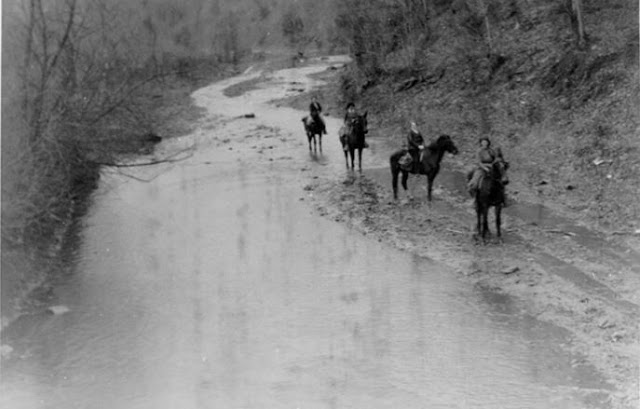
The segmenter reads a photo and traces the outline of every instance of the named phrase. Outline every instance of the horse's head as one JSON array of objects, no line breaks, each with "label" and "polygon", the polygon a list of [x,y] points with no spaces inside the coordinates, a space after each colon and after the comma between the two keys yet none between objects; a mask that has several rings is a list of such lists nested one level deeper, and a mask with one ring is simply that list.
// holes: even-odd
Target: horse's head
[{"label": "horse's head", "polygon": [[357,115],[352,121],[352,126],[353,132],[357,135],[363,135],[367,133],[368,131],[368,127],[367,112],[366,112],[362,115]]},{"label": "horse's head", "polygon": [[442,135],[437,139],[436,143],[439,148],[444,152],[448,152],[454,155],[458,154],[458,150],[456,146],[449,135]]},{"label": "horse's head", "polygon": [[492,168],[493,178],[498,181],[503,185],[508,185],[509,181],[507,174],[507,171],[509,167],[509,163],[504,160],[504,159],[500,157],[493,162]]}]

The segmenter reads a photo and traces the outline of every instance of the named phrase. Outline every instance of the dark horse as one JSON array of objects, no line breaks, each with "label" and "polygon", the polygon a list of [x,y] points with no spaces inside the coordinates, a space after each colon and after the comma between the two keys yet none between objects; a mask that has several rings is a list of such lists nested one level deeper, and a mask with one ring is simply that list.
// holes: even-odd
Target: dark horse
[{"label": "dark horse", "polygon": [[399,173],[402,173],[402,186],[407,191],[407,181],[409,173],[427,176],[428,188],[428,201],[432,200],[432,186],[435,178],[439,172],[441,161],[445,152],[448,152],[455,155],[459,152],[449,135],[441,135],[437,140],[429,145],[421,152],[419,162],[412,165],[412,169],[408,171],[401,168],[399,162],[400,158],[405,155],[407,151],[403,149],[392,154],[390,158],[390,164],[392,176],[392,183],[394,199],[397,199],[397,185]]},{"label": "dark horse", "polygon": [[492,164],[490,170],[480,180],[478,184],[478,188],[475,192],[475,205],[477,217],[477,232],[476,239],[479,235],[486,244],[486,237],[489,232],[488,219],[489,208],[493,206],[495,210],[496,233],[499,241],[502,241],[501,234],[501,213],[505,200],[505,187],[509,182],[506,174],[509,164],[503,160],[501,153]]},{"label": "dark horse", "polygon": [[362,155],[362,151],[365,145],[365,135],[368,131],[367,118],[367,111],[362,115],[357,115],[351,122],[350,131],[345,136],[345,142],[346,150],[344,151],[346,164],[347,168],[349,168],[349,159],[347,155],[349,154],[351,161],[351,169],[354,170],[355,160],[355,151],[358,150],[358,160],[359,170],[362,170],[362,165],[361,161]]},{"label": "dark horse", "polygon": [[318,142],[319,146],[320,152],[322,152],[322,134],[323,130],[322,125],[318,120],[314,120],[312,116],[308,115],[310,116],[305,116],[302,120],[306,134],[308,139],[309,147],[309,151],[318,151]]}]

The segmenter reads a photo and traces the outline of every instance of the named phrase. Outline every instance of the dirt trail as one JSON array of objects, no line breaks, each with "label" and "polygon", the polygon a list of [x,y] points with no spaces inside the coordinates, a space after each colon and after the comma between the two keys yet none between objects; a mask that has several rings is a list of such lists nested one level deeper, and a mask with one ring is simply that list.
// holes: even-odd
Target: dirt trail
[{"label": "dirt trail", "polygon": [[[410,176],[409,187],[415,194],[411,201],[403,191],[399,202],[392,199],[388,155],[400,146],[401,136],[376,135],[376,129],[370,129],[371,149],[364,154],[367,165],[361,174],[345,172],[340,179],[323,178],[321,174],[310,173],[309,195],[319,213],[329,218],[346,223],[359,231],[400,248],[451,266],[462,279],[492,293],[507,296],[523,311],[539,319],[569,330],[571,341],[566,347],[582,355],[610,378],[617,390],[609,403],[616,408],[636,408],[640,403],[638,362],[640,302],[640,252],[628,243],[579,224],[543,203],[518,202],[506,209],[503,219],[505,244],[476,245],[472,237],[475,221],[475,213],[464,191],[463,169],[467,166],[457,158],[447,155],[442,162],[442,172],[436,180],[433,203],[426,202],[426,179]],[[309,97],[304,94],[284,102],[302,109]],[[324,79],[330,79],[335,73],[327,72]],[[325,101],[328,106],[339,106],[333,101]]]}]

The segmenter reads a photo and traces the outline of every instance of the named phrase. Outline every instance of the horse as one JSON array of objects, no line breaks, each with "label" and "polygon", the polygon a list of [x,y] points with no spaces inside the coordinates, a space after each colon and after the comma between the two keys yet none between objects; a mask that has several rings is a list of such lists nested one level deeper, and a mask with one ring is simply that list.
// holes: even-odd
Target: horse
[{"label": "horse", "polygon": [[397,186],[399,172],[402,173],[402,186],[407,191],[407,182],[409,173],[419,175],[426,175],[428,184],[428,201],[432,201],[432,191],[433,181],[439,172],[442,159],[445,151],[455,155],[459,152],[449,135],[441,135],[438,139],[426,147],[420,154],[419,162],[412,165],[412,169],[408,171],[401,168],[399,162],[400,158],[406,154],[407,150],[402,149],[392,154],[390,158],[390,165],[392,176],[392,183],[394,199],[398,199]]},{"label": "horse", "polygon": [[475,201],[475,207],[477,216],[476,239],[480,236],[485,244],[486,242],[486,237],[489,232],[488,219],[488,215],[490,207],[494,206],[495,212],[496,234],[500,242],[502,242],[501,231],[501,212],[505,202],[505,195],[504,191],[505,187],[509,182],[506,173],[509,165],[499,154],[498,159],[491,164],[490,170],[480,180],[474,195]]},{"label": "horse", "polygon": [[351,159],[351,169],[353,170],[355,166],[355,151],[358,150],[358,160],[359,170],[362,171],[362,151],[365,146],[365,135],[368,131],[367,113],[366,111],[363,115],[358,115],[351,121],[350,132],[347,132],[344,139],[346,148],[344,151],[346,166],[349,170],[349,161],[348,154]]},{"label": "horse", "polygon": [[[314,120],[310,114],[309,116],[305,116],[302,120],[306,134],[308,139],[309,147],[310,152],[318,150],[318,142],[319,146],[320,152],[322,152],[322,137],[323,129],[322,125],[318,120]],[[313,143],[313,150],[312,147],[312,141]]]}]

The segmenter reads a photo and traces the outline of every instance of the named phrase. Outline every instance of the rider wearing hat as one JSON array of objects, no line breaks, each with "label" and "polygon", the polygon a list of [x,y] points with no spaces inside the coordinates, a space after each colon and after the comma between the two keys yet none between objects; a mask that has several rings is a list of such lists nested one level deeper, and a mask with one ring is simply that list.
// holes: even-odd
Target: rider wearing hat
[{"label": "rider wearing hat", "polygon": [[[340,130],[339,134],[339,138],[344,150],[347,150],[346,140],[346,136],[351,132],[352,125],[354,120],[358,118],[359,115],[356,110],[354,102],[348,102],[344,119],[344,123]],[[366,148],[370,145],[365,141],[363,146]]]},{"label": "rider wearing hat", "polygon": [[479,140],[480,148],[477,156],[478,160],[474,168],[468,173],[468,189],[471,196],[474,197],[479,185],[480,180],[482,176],[489,173],[494,162],[499,159],[503,159],[501,151],[498,149],[493,149],[491,146],[491,140],[487,137],[481,137]]},{"label": "rider wearing hat", "polygon": [[312,96],[312,101],[309,107],[310,115],[313,121],[317,121],[321,125],[322,133],[327,134],[326,130],[326,126],[324,121],[322,117],[321,118],[322,107],[318,101],[316,95]]},{"label": "rider wearing hat", "polygon": [[409,134],[407,136],[407,151],[410,153],[414,166],[419,163],[419,157],[420,153],[424,148],[424,139],[417,127],[417,124],[413,121],[411,121]]}]

